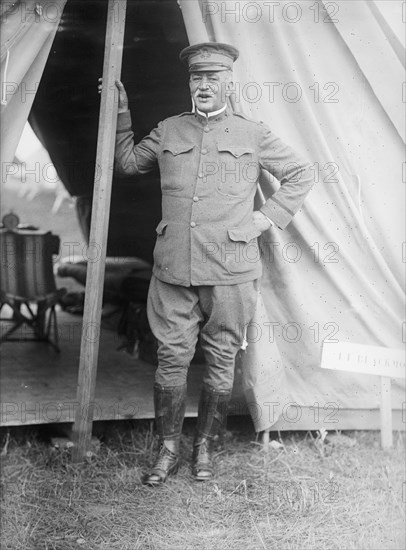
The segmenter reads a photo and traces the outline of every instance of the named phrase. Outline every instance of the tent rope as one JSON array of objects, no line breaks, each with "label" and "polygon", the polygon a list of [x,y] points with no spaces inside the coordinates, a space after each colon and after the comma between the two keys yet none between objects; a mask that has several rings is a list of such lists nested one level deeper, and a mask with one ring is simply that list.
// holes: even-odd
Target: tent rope
[{"label": "tent rope", "polygon": [[3,105],[7,105],[6,93],[7,75],[8,66],[10,54],[10,52],[7,48],[7,51],[5,65],[4,76],[2,84],[1,104]]}]

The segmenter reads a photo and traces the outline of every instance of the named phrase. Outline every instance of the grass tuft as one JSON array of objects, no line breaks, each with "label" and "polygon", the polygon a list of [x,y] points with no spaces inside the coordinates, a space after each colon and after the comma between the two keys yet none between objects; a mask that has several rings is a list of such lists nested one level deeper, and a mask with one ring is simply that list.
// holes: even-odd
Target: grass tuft
[{"label": "grass tuft", "polygon": [[105,431],[98,454],[81,465],[71,464],[70,449],[55,449],[34,433],[18,438],[5,434],[1,447],[2,483],[1,548],[5,550],[68,550],[82,548],[89,550],[240,550],[299,550],[335,549],[396,550],[405,548],[405,458],[403,433],[396,434],[394,449],[385,452],[379,448],[379,434],[375,432],[353,432],[330,438],[308,433],[282,434],[281,442],[266,453],[249,431],[234,430],[226,433],[226,445],[218,449],[216,459],[217,471],[215,479],[204,484],[193,481],[190,471],[192,433],[186,430],[181,446],[182,464],[179,473],[158,489],[142,486],[142,478],[153,458],[157,446],[149,422],[111,424]]}]

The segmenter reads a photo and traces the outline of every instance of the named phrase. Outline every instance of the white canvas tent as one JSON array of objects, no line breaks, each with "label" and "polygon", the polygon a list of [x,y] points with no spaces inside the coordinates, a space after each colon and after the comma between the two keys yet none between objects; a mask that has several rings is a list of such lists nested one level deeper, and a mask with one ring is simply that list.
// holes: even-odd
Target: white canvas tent
[{"label": "white canvas tent", "polygon": [[[404,71],[404,37],[402,33],[402,1],[278,2],[233,2],[184,0],[179,3],[190,44],[210,40],[234,43],[242,53],[235,67],[235,108],[271,126],[273,131],[313,161],[316,184],[301,212],[284,232],[272,230],[261,237],[264,268],[261,297],[256,316],[248,334],[249,347],[239,355],[237,368],[242,370],[246,396],[251,408],[256,429],[295,429],[326,428],[378,428],[379,387],[375,377],[321,370],[320,361],[323,342],[351,342],[394,349],[403,348],[404,316],[403,272],[404,254],[404,103],[401,96]],[[1,40],[2,110],[2,167],[11,162],[34,96],[32,92],[42,73],[65,2],[43,1],[38,9],[38,2],[25,2],[33,14],[23,22],[16,8],[7,15]],[[405,385],[396,379],[392,385],[396,426],[400,424]],[[287,406],[296,406],[296,413],[287,413]],[[315,410],[321,411],[316,421]]]},{"label": "white canvas tent", "polygon": [[[340,411],[334,418],[347,428],[371,427],[370,409],[379,407],[379,389],[375,377],[320,370],[322,342],[349,342],[402,349],[402,327],[404,311],[402,243],[404,239],[404,187],[402,183],[402,164],[404,160],[404,105],[401,94],[404,71],[404,40],[401,2],[282,2],[278,4],[242,2],[237,3],[207,2],[200,3],[181,2],[189,40],[214,40],[236,44],[244,54],[236,65],[237,105],[247,115],[270,124],[277,134],[313,161],[316,184],[301,212],[285,231],[262,236],[264,275],[261,289],[266,312],[258,312],[247,360],[257,364],[258,376],[268,376],[266,383],[254,384],[247,391],[254,403],[273,403],[273,414],[281,415],[278,424],[288,429],[302,424],[304,415],[307,426],[313,414],[308,408],[314,406],[333,410]],[[272,372],[264,368],[264,358],[276,358],[280,351],[283,367]],[[289,418],[282,412],[287,403],[297,403],[301,410]],[[266,428],[271,409],[261,408],[261,427]],[[397,388],[397,408],[405,400],[401,382]]]}]

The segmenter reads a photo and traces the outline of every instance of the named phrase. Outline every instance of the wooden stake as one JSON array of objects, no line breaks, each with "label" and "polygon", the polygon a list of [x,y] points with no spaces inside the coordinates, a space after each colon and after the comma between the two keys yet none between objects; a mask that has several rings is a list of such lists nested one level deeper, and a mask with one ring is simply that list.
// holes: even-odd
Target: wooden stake
[{"label": "wooden stake", "polygon": [[95,173],[89,248],[88,256],[87,275],[79,369],[77,395],[78,406],[75,413],[75,421],[72,432],[74,444],[72,451],[72,459],[76,462],[83,460],[90,448],[93,418],[95,390],[99,345],[106,251],[111,195],[118,102],[118,93],[114,81],[120,78],[125,24],[126,0],[109,0],[106,31],[103,76],[103,86],[101,97]]},{"label": "wooden stake", "polygon": [[391,448],[393,444],[392,421],[391,391],[391,379],[388,377],[382,376],[380,377],[381,383],[381,400],[380,407],[381,429],[381,444],[382,448]]},{"label": "wooden stake", "polygon": [[262,440],[263,448],[265,452],[269,452],[269,432],[268,430],[264,430],[262,434]]}]

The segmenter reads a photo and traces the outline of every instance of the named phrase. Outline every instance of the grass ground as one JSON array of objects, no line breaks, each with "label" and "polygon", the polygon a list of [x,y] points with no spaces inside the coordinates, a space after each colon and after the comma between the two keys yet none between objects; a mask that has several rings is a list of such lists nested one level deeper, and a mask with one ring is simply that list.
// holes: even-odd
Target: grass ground
[{"label": "grass ground", "polygon": [[217,473],[215,480],[203,485],[193,481],[189,468],[193,420],[187,419],[182,445],[183,462],[179,473],[160,488],[146,488],[140,482],[154,454],[155,442],[149,422],[107,423],[99,430],[102,443],[97,454],[83,465],[71,464],[70,450],[54,449],[42,432],[12,431],[7,445],[3,430],[2,473],[2,530],[1,549],[6,550],[74,549],[99,550],[212,550],[233,550],[398,549],[405,548],[405,466],[404,433],[396,433],[394,449],[381,451],[377,432],[353,432],[323,441],[314,434],[301,432],[282,435],[282,444],[265,454],[246,418],[232,418],[216,459]]}]

